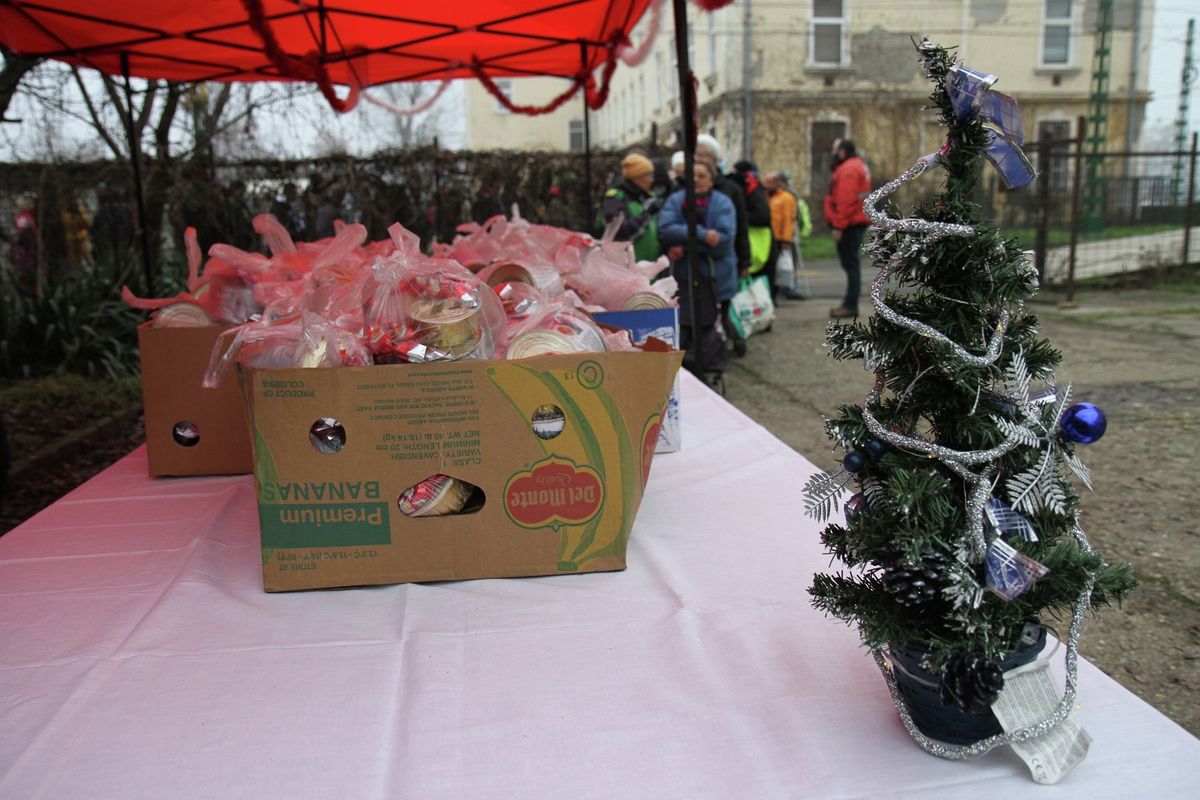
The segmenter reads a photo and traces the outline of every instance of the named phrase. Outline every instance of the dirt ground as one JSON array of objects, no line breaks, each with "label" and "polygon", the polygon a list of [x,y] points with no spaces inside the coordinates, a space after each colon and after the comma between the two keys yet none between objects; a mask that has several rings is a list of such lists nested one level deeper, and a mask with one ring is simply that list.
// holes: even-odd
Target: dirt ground
[{"label": "dirt ground", "polygon": [[[1049,302],[1032,305],[1042,322],[1041,331],[1064,355],[1056,377],[1072,383],[1074,398],[1095,402],[1107,412],[1108,428],[1104,439],[1082,450],[1083,459],[1093,471],[1095,492],[1085,492],[1083,526],[1092,544],[1111,561],[1130,561],[1142,584],[1123,608],[1105,610],[1090,619],[1080,646],[1083,655],[1123,685],[1195,735],[1200,735],[1200,505],[1196,489],[1197,450],[1200,445],[1200,294],[1141,291],[1081,293],[1075,310],[1061,310]],[[772,332],[753,337],[745,359],[732,359],[727,375],[727,399],[817,465],[830,469],[838,463],[823,430],[821,415],[865,395],[871,381],[860,362],[838,362],[826,356],[822,341],[831,301],[816,299],[800,302],[784,301]]]}]

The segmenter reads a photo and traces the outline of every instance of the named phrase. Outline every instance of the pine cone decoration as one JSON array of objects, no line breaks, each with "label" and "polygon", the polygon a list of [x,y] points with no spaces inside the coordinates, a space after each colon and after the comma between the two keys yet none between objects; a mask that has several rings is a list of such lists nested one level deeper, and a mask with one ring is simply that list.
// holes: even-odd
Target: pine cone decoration
[{"label": "pine cone decoration", "polygon": [[885,566],[882,578],[884,588],[896,601],[909,608],[921,606],[937,598],[942,587],[942,575],[948,565],[946,555],[932,551],[925,551],[919,564],[911,565],[900,562]]},{"label": "pine cone decoration", "polygon": [[980,653],[955,651],[943,666],[939,686],[939,698],[944,705],[955,705],[964,711],[976,714],[986,714],[1004,686],[1003,675],[997,663],[985,658]]}]

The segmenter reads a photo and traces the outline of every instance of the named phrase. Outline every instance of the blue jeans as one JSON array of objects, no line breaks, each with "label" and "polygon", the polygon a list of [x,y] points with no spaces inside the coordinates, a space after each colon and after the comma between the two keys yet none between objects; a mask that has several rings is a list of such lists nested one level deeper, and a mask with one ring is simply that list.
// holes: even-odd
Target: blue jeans
[{"label": "blue jeans", "polygon": [[861,291],[861,277],[860,252],[867,225],[856,225],[848,227],[842,231],[842,236],[837,242],[837,251],[841,265],[847,276],[847,284],[846,293],[841,306],[857,313],[859,296]]}]

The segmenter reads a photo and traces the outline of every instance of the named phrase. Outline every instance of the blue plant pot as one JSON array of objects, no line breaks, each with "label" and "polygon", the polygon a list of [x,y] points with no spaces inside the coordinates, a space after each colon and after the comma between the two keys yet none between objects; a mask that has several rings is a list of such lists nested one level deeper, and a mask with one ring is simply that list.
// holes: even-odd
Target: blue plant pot
[{"label": "blue plant pot", "polygon": [[[894,676],[900,693],[917,728],[928,737],[948,744],[969,745],[1003,732],[1002,726],[990,710],[982,714],[965,712],[954,705],[946,705],[941,702],[938,689],[939,676],[924,669],[920,663],[931,651],[916,644],[903,648],[890,649],[891,656],[900,668],[894,670]],[[1021,648],[999,662],[1000,669],[1005,672],[1034,661],[1045,647],[1047,630],[1041,628],[1038,640],[1034,644]]]}]

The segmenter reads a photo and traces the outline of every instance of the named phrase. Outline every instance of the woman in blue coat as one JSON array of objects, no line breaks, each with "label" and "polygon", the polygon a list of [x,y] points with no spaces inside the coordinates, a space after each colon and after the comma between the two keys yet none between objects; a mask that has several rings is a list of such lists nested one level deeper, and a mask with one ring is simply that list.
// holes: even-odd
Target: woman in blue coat
[{"label": "woman in blue coat", "polygon": [[[704,353],[704,379],[720,390],[719,377],[725,366],[725,337],[716,329],[721,307],[727,305],[737,290],[737,270],[734,242],[736,234],[736,210],[729,197],[713,190],[713,168],[705,162],[696,161],[693,168],[696,202],[697,262],[701,278],[697,301],[700,346]],[[672,261],[672,274],[678,280],[685,366],[694,372],[698,372],[692,345],[689,296],[690,288],[686,250],[687,224],[684,207],[685,191],[679,190],[669,197],[659,214],[659,236]]]}]

